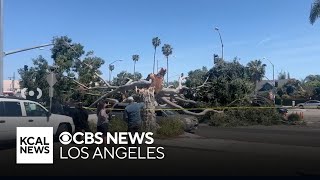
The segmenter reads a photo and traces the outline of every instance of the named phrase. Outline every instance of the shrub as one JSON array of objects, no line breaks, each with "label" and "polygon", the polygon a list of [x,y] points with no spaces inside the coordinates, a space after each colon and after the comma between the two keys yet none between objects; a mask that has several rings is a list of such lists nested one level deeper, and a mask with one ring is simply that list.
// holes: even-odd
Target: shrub
[{"label": "shrub", "polygon": [[178,136],[184,133],[184,129],[183,124],[179,119],[173,118],[165,118],[158,122],[160,127],[157,131],[155,137],[160,138],[169,138]]},{"label": "shrub", "polygon": [[115,119],[110,120],[109,124],[109,128],[108,131],[112,133],[117,132],[127,132],[127,128],[128,128],[127,124],[124,120],[115,118]]},{"label": "shrub", "polygon": [[93,133],[95,133],[97,132],[97,124],[91,121],[88,122],[89,128]]},{"label": "shrub", "polygon": [[290,114],[288,117],[288,121],[295,122],[301,121],[301,117],[297,114]]},{"label": "shrub", "polygon": [[216,114],[211,115],[209,122],[209,125],[214,126],[231,127],[240,126],[261,125],[271,125],[280,124],[281,120],[281,117],[278,112],[274,109],[265,109],[251,108],[249,109],[236,109],[226,110],[224,113],[220,114],[214,113]]}]

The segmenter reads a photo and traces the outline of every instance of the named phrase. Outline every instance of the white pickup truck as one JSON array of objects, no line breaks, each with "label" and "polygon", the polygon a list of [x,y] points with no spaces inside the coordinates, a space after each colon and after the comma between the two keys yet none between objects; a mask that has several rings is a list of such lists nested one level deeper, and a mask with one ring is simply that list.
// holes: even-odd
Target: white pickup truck
[{"label": "white pickup truck", "polygon": [[38,103],[31,101],[22,99],[6,98],[1,97],[0,100],[0,143],[14,141],[16,138],[16,127],[53,127],[53,132],[56,137],[60,135],[60,133],[67,131],[73,133],[75,129],[73,121],[71,117],[60,115],[52,114],[44,107]]}]

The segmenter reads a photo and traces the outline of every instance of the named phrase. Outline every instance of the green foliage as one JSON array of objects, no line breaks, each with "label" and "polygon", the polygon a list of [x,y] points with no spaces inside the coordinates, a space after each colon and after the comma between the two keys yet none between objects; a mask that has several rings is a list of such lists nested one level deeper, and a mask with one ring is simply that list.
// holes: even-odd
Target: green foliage
[{"label": "green foliage", "polygon": [[[101,82],[95,74],[94,71],[101,73],[98,69],[104,64],[104,60],[98,57],[94,56],[93,52],[89,51],[86,55],[83,60],[79,59],[85,54],[84,47],[80,44],[76,43],[72,43],[72,40],[66,36],[61,37],[56,37],[51,41],[55,44],[51,50],[54,63],[55,71],[58,82],[54,85],[54,98],[62,103],[73,100],[78,101],[83,101],[86,105],[93,101],[93,97],[85,95],[79,89],[78,85],[72,81],[76,80],[88,87],[94,87],[96,83],[100,84]],[[40,101],[43,102],[49,102],[48,91],[49,86],[46,80],[46,76],[49,72],[49,68],[48,61],[40,56],[33,60],[33,67],[27,68],[22,68],[18,70],[22,80],[21,83],[21,87],[31,89],[39,88],[42,89],[43,95]]]},{"label": "green foliage", "polygon": [[186,86],[189,87],[196,87],[201,86],[204,82],[206,78],[207,72],[208,74],[208,69],[206,67],[202,67],[202,69],[197,69],[193,71],[191,71],[188,73],[188,77],[186,81]]},{"label": "green foliage", "polygon": [[158,138],[169,138],[176,137],[184,133],[184,129],[181,120],[175,118],[171,118],[171,117],[169,118],[165,118],[158,122],[160,126],[160,128],[158,129],[155,137]]},{"label": "green foliage", "polygon": [[94,133],[98,132],[97,131],[97,124],[91,121],[88,122],[89,128],[89,130]]},{"label": "green foliage", "polygon": [[301,117],[297,114],[291,114],[289,115],[288,116],[288,121],[293,122],[301,121]]},{"label": "green foliage", "polygon": [[160,41],[159,37],[156,37],[152,39],[152,45],[153,45],[155,49],[161,45],[161,39]]},{"label": "green foliage", "polygon": [[139,61],[140,57],[139,55],[133,55],[132,58],[133,61],[135,62]]},{"label": "green foliage", "polygon": [[100,81],[101,81],[100,78],[95,75],[95,72],[97,72],[100,76],[102,73],[99,69],[105,62],[102,58],[94,56],[92,55],[94,54],[90,54],[85,57],[83,61],[77,61],[75,68],[75,71],[78,72],[79,77],[78,80],[79,82],[87,85],[90,87],[94,87],[97,85],[94,83],[98,82],[100,86],[101,85],[102,85]]},{"label": "green foliage", "polygon": [[210,116],[209,125],[213,126],[232,127],[241,126],[260,125],[264,125],[268,126],[272,125],[276,125],[281,123],[281,117],[277,111],[273,109],[265,109],[251,108],[249,109],[235,109],[227,110],[223,113],[222,114],[212,113]]},{"label": "green foliage", "polygon": [[108,131],[112,133],[117,132],[127,132],[128,128],[128,126],[126,122],[124,120],[115,118],[115,119],[110,120],[109,125],[109,129]]},{"label": "green foliage", "polygon": [[112,84],[116,86],[120,86],[123,85],[127,83],[129,79],[136,81],[141,79],[142,78],[142,74],[138,72],[135,73],[135,75],[126,71],[123,71],[118,74],[117,75],[113,80]]},{"label": "green foliage", "polygon": [[164,44],[164,46],[162,48],[163,55],[167,57],[168,58],[171,54],[172,56],[173,51],[173,47],[172,49],[171,45],[167,44]]},{"label": "green foliage", "polygon": [[[197,75],[202,74],[202,78],[200,79],[206,79],[206,77],[209,77],[208,81],[205,86],[202,87],[198,90],[194,92],[191,92],[185,96],[191,99],[208,103],[208,105],[213,106],[225,106],[229,104],[238,99],[243,99],[252,93],[254,89],[254,85],[250,82],[250,78],[248,74],[247,68],[242,65],[236,59],[231,62],[221,61],[214,66],[205,76],[203,72],[198,71]],[[200,84],[199,78],[194,84]],[[203,80],[202,83],[205,81]]]},{"label": "green foliage", "polygon": [[[49,100],[49,85],[46,80],[46,76],[48,73],[48,63],[46,59],[44,59],[41,55],[37,58],[32,60],[34,66],[29,68],[22,68],[18,69],[18,73],[20,74],[21,79],[20,83],[21,89],[26,88],[30,91],[31,90],[35,91],[38,87],[42,90],[43,94],[40,100],[37,101],[44,102],[48,102]],[[27,97],[32,99],[29,100],[36,100],[36,97]]]},{"label": "green foliage", "polygon": [[253,61],[252,61],[247,64],[247,68],[249,76],[252,82],[257,83],[255,82],[261,81],[265,74],[265,69],[266,65],[261,63],[263,62],[260,60],[255,60]]},{"label": "green foliage", "polygon": [[169,81],[169,86],[172,86],[172,88],[177,88],[179,86],[179,82],[175,80],[176,81],[170,82]]},{"label": "green foliage", "polygon": [[297,96],[304,97],[305,95],[305,91],[302,86],[302,83],[298,80],[290,80],[283,86],[283,90],[287,95],[292,96],[299,97]]},{"label": "green foliage", "polygon": [[314,1],[311,8],[309,19],[311,24],[313,25],[319,17],[320,15],[320,0],[314,0]]},{"label": "green foliage", "polygon": [[287,79],[287,73],[282,71],[281,71],[278,76],[278,80],[282,80]]},{"label": "green foliage", "polygon": [[60,68],[58,68],[58,72],[62,73],[65,72],[70,72],[72,67],[74,66],[74,61],[78,59],[83,55],[85,54],[84,48],[81,44],[77,43],[72,43],[72,39],[71,39],[66,36],[61,36],[63,37],[55,37],[53,40],[54,45],[52,49],[51,50],[52,54],[51,57],[54,61],[55,65],[56,65]]}]

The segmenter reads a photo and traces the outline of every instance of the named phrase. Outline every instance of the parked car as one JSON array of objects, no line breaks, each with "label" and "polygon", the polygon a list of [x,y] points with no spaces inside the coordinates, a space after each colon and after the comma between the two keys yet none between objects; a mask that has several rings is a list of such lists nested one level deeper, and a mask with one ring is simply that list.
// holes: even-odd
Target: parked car
[{"label": "parked car", "polygon": [[[198,127],[198,119],[194,116],[182,114],[177,113],[179,112],[169,110],[168,108],[158,106],[160,107],[156,107],[156,120],[159,121],[167,117],[179,117],[179,118],[182,122],[184,126],[184,130],[187,132],[191,132],[197,129]],[[114,119],[119,119],[123,120],[124,112],[125,107],[129,104],[125,103],[117,103],[112,107],[112,111],[109,114],[111,120]],[[91,122],[96,123],[97,119],[97,116],[94,114],[90,114],[89,117],[89,122]]]},{"label": "parked car", "polygon": [[304,103],[297,104],[297,108],[298,107],[302,109],[307,108],[315,108],[320,109],[320,101],[315,100],[312,100],[308,101]]},{"label": "parked car", "polygon": [[0,100],[0,142],[10,142],[16,140],[16,127],[53,127],[54,136],[57,137],[63,132],[67,131],[71,133],[74,132],[74,124],[71,117],[66,116],[62,115],[52,114],[44,107],[40,104],[36,102],[18,98],[9,98],[1,97]]},{"label": "parked car", "polygon": [[288,109],[283,107],[278,107],[276,108],[279,114],[284,115],[288,113]]}]

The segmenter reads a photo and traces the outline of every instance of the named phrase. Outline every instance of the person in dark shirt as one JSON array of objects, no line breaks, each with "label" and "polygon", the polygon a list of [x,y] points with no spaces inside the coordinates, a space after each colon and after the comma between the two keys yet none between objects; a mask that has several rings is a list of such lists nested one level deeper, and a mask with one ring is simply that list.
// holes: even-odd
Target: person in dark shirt
[{"label": "person in dark shirt", "polygon": [[78,121],[79,119],[80,128],[82,132],[88,132],[90,131],[88,121],[88,113],[83,107],[82,103],[80,102],[77,106],[77,113],[79,113],[77,118],[79,118]]},{"label": "person in dark shirt", "polygon": [[128,125],[128,132],[135,133],[135,132],[139,132],[141,129],[142,124],[141,113],[142,108],[143,110],[144,104],[142,103],[138,103],[134,102],[134,101],[133,97],[129,97],[127,100],[129,101],[129,105],[125,108],[124,115],[124,119],[127,121]]},{"label": "person in dark shirt", "polygon": [[65,113],[63,114],[72,118],[75,126],[75,132],[82,132],[82,127],[80,119],[80,114],[79,109],[72,104],[66,104],[64,107],[64,111]]},{"label": "person in dark shirt", "polygon": [[64,109],[63,111],[63,107],[57,99],[53,98],[52,101],[53,103],[51,109],[51,113],[55,114],[59,114],[61,115],[65,114]]}]

